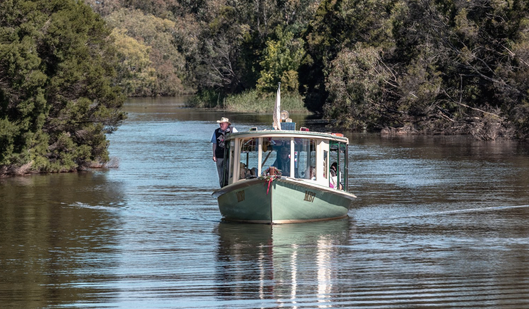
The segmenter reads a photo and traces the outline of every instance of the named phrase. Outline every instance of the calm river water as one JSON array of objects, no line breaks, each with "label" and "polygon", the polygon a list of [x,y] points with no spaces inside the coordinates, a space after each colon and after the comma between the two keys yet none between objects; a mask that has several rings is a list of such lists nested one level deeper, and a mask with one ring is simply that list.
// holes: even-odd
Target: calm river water
[{"label": "calm river water", "polygon": [[[129,116],[121,128],[109,137],[111,156],[119,160],[119,168],[72,174],[42,175],[0,179],[0,308],[404,308],[529,308],[529,146],[513,142],[476,142],[463,137],[409,137],[387,138],[366,134],[350,135],[351,190],[359,197],[347,220],[305,224],[271,226],[223,223],[211,192],[217,187],[217,177],[211,157],[211,135],[222,112],[182,109],[175,99],[129,100],[126,106]],[[226,114],[241,131],[253,126],[266,127],[271,121],[269,116]],[[313,129],[319,124],[300,115],[296,120]]]}]

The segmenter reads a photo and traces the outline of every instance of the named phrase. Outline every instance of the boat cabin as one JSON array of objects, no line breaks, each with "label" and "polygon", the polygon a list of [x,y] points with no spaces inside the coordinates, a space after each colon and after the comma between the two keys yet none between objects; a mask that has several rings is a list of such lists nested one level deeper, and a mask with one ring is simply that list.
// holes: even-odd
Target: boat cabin
[{"label": "boat cabin", "polygon": [[304,131],[288,131],[253,131],[233,133],[227,138],[226,157],[229,164],[226,176],[228,185],[251,179],[263,177],[286,177],[340,190],[347,191],[348,187],[348,139],[340,134],[332,134]]}]

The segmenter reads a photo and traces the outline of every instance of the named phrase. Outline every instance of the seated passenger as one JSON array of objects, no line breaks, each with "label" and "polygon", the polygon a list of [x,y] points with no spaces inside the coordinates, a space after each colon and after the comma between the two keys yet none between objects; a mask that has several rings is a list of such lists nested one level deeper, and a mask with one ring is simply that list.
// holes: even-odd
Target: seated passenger
[{"label": "seated passenger", "polygon": [[257,169],[255,167],[250,169],[249,170],[245,164],[241,162],[240,164],[239,179],[242,179],[255,178],[257,173]]},{"label": "seated passenger", "polygon": [[[338,188],[337,181],[338,183],[337,174],[337,163],[335,162],[333,163],[332,163],[330,171],[331,178],[330,185],[331,188]],[[340,190],[342,189],[342,185],[340,183]]]},{"label": "seated passenger", "polygon": [[282,176],[290,176],[290,148],[288,147],[283,147],[279,149],[278,154],[276,160],[272,165],[280,170]]},{"label": "seated passenger", "polygon": [[304,177],[305,179],[316,180],[315,169],[316,168],[312,166],[308,166],[304,174]]},{"label": "seated passenger", "polygon": [[246,176],[248,178],[256,178],[257,176],[257,168],[253,167],[255,168],[248,169]]},{"label": "seated passenger", "polygon": [[245,179],[246,177],[246,170],[247,172],[246,165],[244,163],[240,162],[239,177],[239,179]]}]

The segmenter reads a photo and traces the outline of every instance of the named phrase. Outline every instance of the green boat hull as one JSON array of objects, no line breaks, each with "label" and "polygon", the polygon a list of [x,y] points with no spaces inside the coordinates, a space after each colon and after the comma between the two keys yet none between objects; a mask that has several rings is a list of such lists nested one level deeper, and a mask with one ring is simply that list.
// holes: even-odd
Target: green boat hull
[{"label": "green boat hull", "polygon": [[346,217],[355,197],[353,194],[312,184],[308,181],[289,179],[275,179],[271,181],[264,179],[255,179],[236,183],[223,188],[214,193],[218,200],[220,212],[225,220],[245,222],[274,224],[319,221],[337,219]]}]

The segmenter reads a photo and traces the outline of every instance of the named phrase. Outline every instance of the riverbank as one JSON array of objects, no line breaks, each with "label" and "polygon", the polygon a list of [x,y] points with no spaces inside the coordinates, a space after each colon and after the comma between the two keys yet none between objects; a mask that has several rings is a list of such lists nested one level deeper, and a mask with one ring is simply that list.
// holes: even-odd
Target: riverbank
[{"label": "riverbank", "polygon": [[[229,112],[252,113],[260,113],[264,114],[269,113],[273,113],[276,98],[275,93],[264,97],[259,95],[257,91],[253,90],[239,94],[230,96],[222,99],[218,95],[211,93],[204,93],[193,97],[186,101],[186,107],[201,108],[213,108],[225,110]],[[281,110],[286,110],[291,113],[302,114],[313,114],[305,107],[302,95],[285,93],[281,97]]]}]

